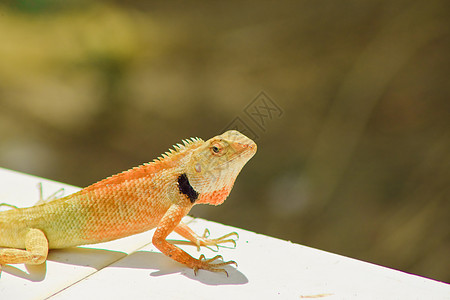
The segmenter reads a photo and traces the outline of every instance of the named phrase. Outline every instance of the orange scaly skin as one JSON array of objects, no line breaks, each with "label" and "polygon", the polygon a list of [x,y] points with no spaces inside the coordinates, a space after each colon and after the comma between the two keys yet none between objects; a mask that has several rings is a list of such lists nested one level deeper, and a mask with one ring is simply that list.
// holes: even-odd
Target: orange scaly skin
[{"label": "orange scaly skin", "polygon": [[184,145],[178,144],[154,161],[107,178],[83,189],[77,193],[28,208],[18,208],[0,212],[0,254],[0,265],[17,263],[38,264],[45,262],[49,249],[63,248],[109,241],[146,231],[156,227],[152,242],[165,255],[193,269],[196,274],[199,269],[225,272],[221,267],[236,262],[232,261],[213,263],[220,256],[207,260],[202,256],[197,260],[165,239],[173,230],[200,247],[235,241],[229,238],[234,233],[215,239],[207,239],[206,234],[200,238],[185,224],[180,221],[195,204],[205,204],[220,205],[228,197],[237,176],[245,164],[255,153],[257,148],[254,142],[237,131],[230,130],[205,142],[198,138],[183,141]]}]

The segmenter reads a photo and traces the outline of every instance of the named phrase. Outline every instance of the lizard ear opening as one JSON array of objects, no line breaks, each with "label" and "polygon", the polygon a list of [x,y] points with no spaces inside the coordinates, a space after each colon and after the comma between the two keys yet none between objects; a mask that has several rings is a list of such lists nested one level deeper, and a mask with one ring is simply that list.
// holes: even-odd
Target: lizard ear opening
[{"label": "lizard ear opening", "polygon": [[199,173],[201,172],[201,164],[197,162],[194,167],[195,171]]}]

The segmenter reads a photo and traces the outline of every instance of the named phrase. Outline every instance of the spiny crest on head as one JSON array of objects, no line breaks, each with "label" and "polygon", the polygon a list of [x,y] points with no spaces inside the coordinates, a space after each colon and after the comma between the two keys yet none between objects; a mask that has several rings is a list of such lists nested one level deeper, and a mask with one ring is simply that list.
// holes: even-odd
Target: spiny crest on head
[{"label": "spiny crest on head", "polygon": [[155,162],[159,162],[171,157],[174,155],[181,153],[192,146],[197,145],[204,142],[201,138],[195,137],[196,138],[192,137],[190,139],[186,139],[182,140],[182,144],[178,143],[174,145],[173,144],[173,149],[171,148],[159,157],[153,160]]}]

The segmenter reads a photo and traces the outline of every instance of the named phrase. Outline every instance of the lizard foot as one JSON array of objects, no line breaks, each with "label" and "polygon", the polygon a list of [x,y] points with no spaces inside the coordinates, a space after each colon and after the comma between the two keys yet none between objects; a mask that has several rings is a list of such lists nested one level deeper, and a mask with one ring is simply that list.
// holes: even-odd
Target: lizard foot
[{"label": "lizard foot", "polygon": [[[43,197],[43,190],[42,183],[38,183],[39,195],[39,200],[32,206],[37,206],[44,203],[50,202],[63,196],[64,194],[64,188],[61,188],[45,199]],[[20,208],[16,206],[11,204],[5,203],[0,203],[0,207],[5,206],[13,209],[17,209]]]},{"label": "lizard foot", "polygon": [[[200,251],[200,246],[204,246],[208,248],[213,251],[217,252],[219,249],[219,244],[228,243],[232,243],[234,249],[236,246],[236,242],[239,238],[239,236],[237,232],[232,232],[221,237],[213,239],[209,239],[210,233],[208,229],[205,229],[205,230],[202,236],[197,239],[197,244],[196,242],[197,250]],[[207,246],[214,246],[218,249],[213,249]],[[220,245],[223,247],[225,246]]]},{"label": "lizard foot", "polygon": [[237,267],[237,263],[235,261],[231,261],[214,263],[215,260],[220,259],[222,260],[224,258],[220,255],[218,255],[210,259],[206,259],[204,255],[202,254],[198,260],[196,260],[196,264],[193,266],[194,274],[197,275],[199,269],[202,269],[214,272],[221,272],[225,273],[227,277],[229,276],[227,271],[221,267],[228,265],[233,264]]},{"label": "lizard foot", "polygon": [[18,209],[18,207],[17,206],[6,203],[0,203],[0,207],[3,206],[4,206],[14,209]]},{"label": "lizard foot", "polygon": [[51,195],[44,199],[43,194],[43,187],[41,182],[39,182],[37,186],[39,191],[39,200],[32,206],[37,206],[44,203],[47,203],[62,197],[64,194],[64,188],[61,188],[56,191]]}]

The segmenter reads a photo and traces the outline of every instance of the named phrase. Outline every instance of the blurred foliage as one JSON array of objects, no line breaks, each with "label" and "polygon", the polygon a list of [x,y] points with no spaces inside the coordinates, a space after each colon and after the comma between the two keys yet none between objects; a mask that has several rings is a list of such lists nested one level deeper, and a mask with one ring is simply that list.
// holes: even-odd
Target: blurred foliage
[{"label": "blurred foliage", "polygon": [[[448,2],[444,0],[420,1],[272,1],[187,3],[183,2],[106,1],[93,3],[87,1],[22,0],[4,2],[0,6],[0,166],[81,186],[154,158],[185,137],[198,136],[206,139],[222,132],[237,116],[257,135],[258,153],[243,170],[228,201],[219,208],[200,206],[193,209],[194,215],[402,270],[450,282],[450,133],[450,59],[450,18]],[[280,118],[269,118],[261,130],[244,112],[261,90],[284,111]]]}]

